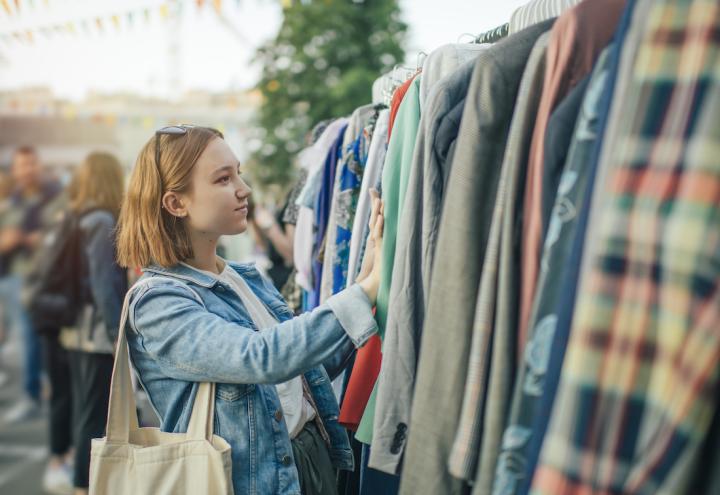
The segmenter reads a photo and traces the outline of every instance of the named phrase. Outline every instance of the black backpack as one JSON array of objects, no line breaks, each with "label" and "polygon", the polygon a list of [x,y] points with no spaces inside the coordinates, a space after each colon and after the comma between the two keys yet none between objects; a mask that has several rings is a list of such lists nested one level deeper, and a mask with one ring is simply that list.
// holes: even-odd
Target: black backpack
[{"label": "black backpack", "polygon": [[36,253],[32,270],[26,279],[25,298],[28,312],[34,329],[39,333],[52,334],[57,333],[61,327],[73,326],[77,321],[78,316],[84,304],[90,301],[90,295],[84,282],[86,269],[83,255],[82,234],[80,227],[80,220],[93,209],[80,213],[69,212],[44,235],[42,244]]}]

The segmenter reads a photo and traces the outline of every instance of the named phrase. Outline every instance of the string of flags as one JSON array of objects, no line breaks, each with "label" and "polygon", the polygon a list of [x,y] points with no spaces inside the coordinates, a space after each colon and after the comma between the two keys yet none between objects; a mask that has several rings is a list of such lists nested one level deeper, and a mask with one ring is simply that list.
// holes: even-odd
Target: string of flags
[{"label": "string of flags", "polygon": [[[11,30],[4,32],[0,31],[0,41],[9,44],[15,43],[30,44],[36,43],[39,37],[50,39],[56,36],[67,35],[90,35],[93,31],[103,34],[111,30],[120,31],[125,27],[131,28],[140,23],[148,24],[155,18],[166,20],[180,16],[185,3],[194,3],[197,9],[212,8],[217,14],[222,16],[222,0],[171,0],[158,5],[148,6],[101,16],[95,16],[41,25],[28,29]],[[0,18],[12,19],[40,6],[49,7],[52,0],[12,0],[0,0]],[[235,0],[239,5],[243,0]]]}]

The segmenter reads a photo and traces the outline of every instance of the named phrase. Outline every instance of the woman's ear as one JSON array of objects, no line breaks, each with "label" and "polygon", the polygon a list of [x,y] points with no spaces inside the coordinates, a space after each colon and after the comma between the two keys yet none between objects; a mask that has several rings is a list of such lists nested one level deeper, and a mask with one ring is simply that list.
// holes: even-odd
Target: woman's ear
[{"label": "woman's ear", "polygon": [[173,192],[166,192],[162,198],[162,207],[172,215],[176,217],[181,218],[186,217],[188,214],[187,209],[183,200],[177,193]]}]

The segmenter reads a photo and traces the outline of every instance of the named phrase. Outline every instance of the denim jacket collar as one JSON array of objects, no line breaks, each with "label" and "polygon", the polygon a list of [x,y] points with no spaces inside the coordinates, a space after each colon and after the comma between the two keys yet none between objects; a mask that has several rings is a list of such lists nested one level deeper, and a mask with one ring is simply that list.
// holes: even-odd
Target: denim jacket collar
[{"label": "denim jacket collar", "polygon": [[[157,264],[153,264],[143,269],[143,272],[147,272],[171,277],[191,282],[206,288],[211,288],[219,283],[218,279],[210,276],[200,271],[181,264],[177,264],[171,267],[163,267]],[[243,275],[253,270],[255,266],[255,262],[245,263],[239,263],[224,261],[239,274]]]}]

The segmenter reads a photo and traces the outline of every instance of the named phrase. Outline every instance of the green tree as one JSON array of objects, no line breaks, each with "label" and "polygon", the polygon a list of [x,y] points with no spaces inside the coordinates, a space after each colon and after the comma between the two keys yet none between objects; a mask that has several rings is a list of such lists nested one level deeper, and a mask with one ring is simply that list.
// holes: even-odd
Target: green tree
[{"label": "green tree", "polygon": [[287,183],[292,177],[291,159],[304,145],[304,137],[313,125],[321,120],[346,115],[359,106],[371,102],[371,87],[374,80],[404,59],[403,48],[407,26],[400,18],[400,10],[396,0],[307,0],[303,2],[292,2],[284,10],[284,20],[276,38],[258,49],[255,60],[262,65],[261,79],[257,87],[263,98],[250,146],[253,155],[250,166],[253,177],[262,184]]}]

